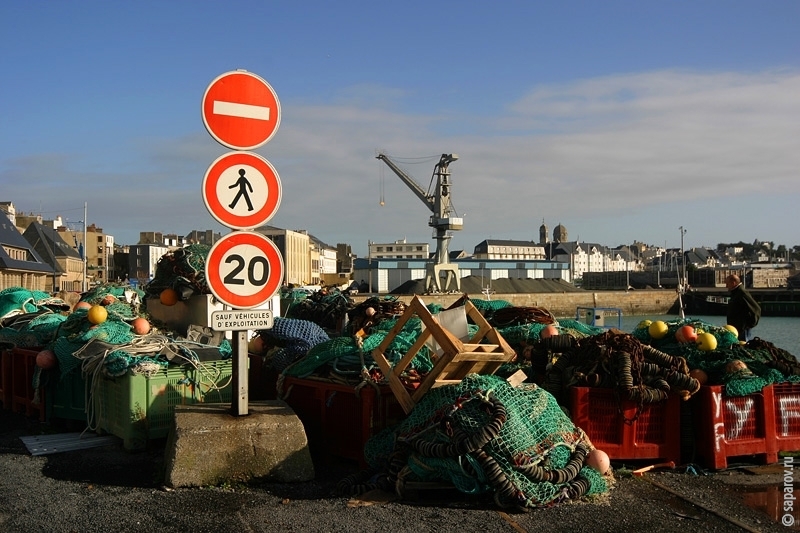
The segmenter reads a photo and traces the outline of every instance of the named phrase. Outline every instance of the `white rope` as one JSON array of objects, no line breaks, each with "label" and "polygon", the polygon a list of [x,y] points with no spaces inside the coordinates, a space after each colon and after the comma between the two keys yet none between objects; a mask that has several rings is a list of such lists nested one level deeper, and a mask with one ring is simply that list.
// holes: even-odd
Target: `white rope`
[{"label": "white rope", "polygon": [[[86,380],[85,401],[85,411],[87,415],[87,427],[84,431],[97,431],[99,423],[103,419],[105,407],[100,394],[100,382],[107,374],[105,362],[111,352],[124,351],[133,357],[163,355],[171,360],[180,359],[183,365],[191,365],[199,378],[191,380],[200,390],[201,398],[213,390],[220,391],[229,386],[233,378],[232,373],[224,384],[216,384],[222,374],[222,369],[213,364],[208,364],[183,353],[176,346],[193,353],[190,347],[204,347],[208,345],[191,341],[177,341],[164,335],[153,334],[144,336],[134,337],[129,343],[110,346],[101,352],[93,355],[84,353],[91,343],[86,344],[71,355],[82,360],[81,371]],[[135,375],[143,375],[148,379],[165,369],[162,365],[148,361],[142,361],[125,370]]]}]

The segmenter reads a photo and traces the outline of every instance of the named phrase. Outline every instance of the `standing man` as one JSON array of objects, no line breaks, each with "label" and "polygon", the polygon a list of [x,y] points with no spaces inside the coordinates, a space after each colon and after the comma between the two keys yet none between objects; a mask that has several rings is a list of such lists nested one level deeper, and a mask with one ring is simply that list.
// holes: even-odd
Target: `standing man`
[{"label": "standing man", "polygon": [[752,339],[751,331],[758,323],[761,313],[761,309],[759,305],[744,287],[739,276],[735,274],[731,274],[726,279],[726,287],[730,294],[730,298],[728,304],[727,323],[737,329],[738,333],[738,337],[740,341],[748,341]]}]

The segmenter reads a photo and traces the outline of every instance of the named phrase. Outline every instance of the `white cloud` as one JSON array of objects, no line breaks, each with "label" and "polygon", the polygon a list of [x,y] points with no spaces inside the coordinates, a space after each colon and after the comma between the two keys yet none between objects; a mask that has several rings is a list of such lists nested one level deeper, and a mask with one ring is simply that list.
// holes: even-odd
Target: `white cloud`
[{"label": "white cloud", "polygon": [[[624,74],[535,87],[496,117],[475,116],[468,107],[457,114],[427,115],[403,112],[404,92],[389,88],[360,85],[314,105],[282,100],[282,124],[274,139],[257,151],[269,159],[280,173],[284,199],[272,224],[294,229],[306,229],[327,243],[348,242],[362,255],[368,240],[432,240],[427,208],[375,156],[378,149],[399,157],[423,157],[455,152],[462,158],[451,165],[454,206],[466,218],[465,231],[457,232],[449,248],[469,250],[486,237],[538,240],[538,228],[544,218],[550,228],[562,222],[573,238],[614,245],[635,240],[677,246],[678,225],[690,226],[690,246],[759,238],[794,246],[800,239],[791,227],[776,225],[775,211],[800,199],[797,171],[800,166],[800,74],[787,69],[752,73],[665,71]],[[129,150],[124,164],[94,168],[91,154],[47,154],[7,162],[0,172],[4,198],[26,211],[89,202],[89,220],[116,235],[118,242],[133,243],[141,230],[186,233],[194,229],[219,228],[203,207],[200,187],[205,169],[225,150],[204,134],[198,118],[197,133],[180,138],[122,141],[119,151]],[[408,167],[416,181],[427,190],[435,160],[425,165]],[[382,175],[386,206],[378,206]]]}]

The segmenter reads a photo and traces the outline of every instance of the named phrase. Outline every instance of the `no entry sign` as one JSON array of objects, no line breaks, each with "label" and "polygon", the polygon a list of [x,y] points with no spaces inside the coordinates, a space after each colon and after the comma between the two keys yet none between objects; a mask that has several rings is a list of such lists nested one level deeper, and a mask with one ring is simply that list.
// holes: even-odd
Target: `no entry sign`
[{"label": "no entry sign", "polygon": [[277,130],[281,119],[280,103],[274,90],[263,78],[243,70],[238,70],[225,73],[213,80],[206,90],[202,100],[202,117],[206,128],[213,138],[223,145],[236,150],[251,150],[263,145],[270,140]]},{"label": "no entry sign", "polygon": [[206,282],[213,295],[223,303],[235,308],[249,309],[261,306],[271,299],[280,287],[284,273],[284,264],[279,250],[271,240],[259,233],[247,231],[235,231],[223,237],[212,246],[206,260]]},{"label": "no entry sign", "polygon": [[265,224],[277,211],[281,201],[282,191],[280,179],[276,170],[265,158],[250,152],[230,152],[220,157],[211,164],[204,177],[202,188],[204,202],[211,215],[224,225],[236,229],[250,229]]}]

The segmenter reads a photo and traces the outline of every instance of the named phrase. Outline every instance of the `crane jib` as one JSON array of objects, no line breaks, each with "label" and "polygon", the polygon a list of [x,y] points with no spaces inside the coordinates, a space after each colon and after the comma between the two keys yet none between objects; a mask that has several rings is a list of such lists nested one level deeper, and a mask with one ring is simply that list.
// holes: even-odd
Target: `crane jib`
[{"label": "crane jib", "polygon": [[434,262],[428,274],[428,281],[433,280],[436,290],[441,290],[439,277],[439,273],[443,271],[448,273],[448,281],[454,278],[457,287],[461,285],[458,276],[458,266],[449,263],[449,241],[451,236],[448,232],[463,229],[463,218],[455,216],[451,201],[452,193],[452,184],[450,180],[449,164],[459,159],[457,154],[442,154],[439,161],[434,167],[431,183],[436,182],[435,190],[432,195],[425,191],[386,154],[380,153],[376,158],[383,161],[412,191],[432,212],[428,225],[435,229],[437,246],[434,256]]}]

